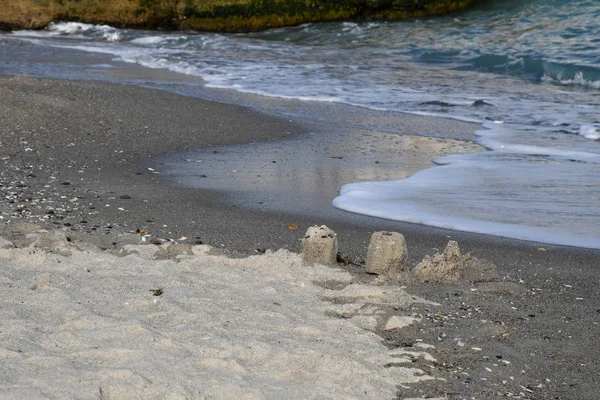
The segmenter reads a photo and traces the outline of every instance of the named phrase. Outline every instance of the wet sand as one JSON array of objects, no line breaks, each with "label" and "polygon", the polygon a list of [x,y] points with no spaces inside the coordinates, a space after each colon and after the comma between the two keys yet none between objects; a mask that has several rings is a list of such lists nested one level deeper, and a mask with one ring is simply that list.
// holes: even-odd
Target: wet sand
[{"label": "wet sand", "polygon": [[[414,265],[424,256],[443,248],[449,239],[457,240],[464,251],[495,263],[500,279],[496,282],[448,285],[411,285],[405,290],[442,304],[438,306],[414,304],[405,311],[422,319],[412,330],[394,334],[379,332],[390,347],[413,347],[419,340],[436,346],[428,351],[438,360],[423,366],[437,380],[399,388],[398,397],[445,396],[449,398],[596,398],[600,383],[597,373],[600,354],[598,338],[600,332],[599,251],[546,245],[395,222],[346,213],[332,208],[323,209],[328,200],[315,192],[317,209],[277,209],[243,207],[243,197],[216,188],[192,189],[171,184],[155,165],[158,156],[210,147],[266,141],[289,141],[315,131],[316,127],[296,121],[256,113],[245,108],[206,101],[155,90],[100,83],[39,80],[16,77],[0,79],[1,194],[2,235],[21,247],[31,243],[25,234],[42,229],[64,229],[71,241],[94,244],[105,250],[116,250],[127,244],[141,242],[139,232],[148,233],[147,241],[158,243],[170,240],[193,244],[202,242],[221,249],[230,256],[247,256],[270,248],[297,251],[304,231],[312,224],[326,224],[340,235],[340,252],[358,262],[365,258],[370,233],[380,230],[395,230],[405,234],[409,247],[409,265]],[[435,131],[441,125],[469,131],[474,125],[407,116],[407,127],[418,124]],[[359,279],[367,279],[360,264],[343,267]]]}]

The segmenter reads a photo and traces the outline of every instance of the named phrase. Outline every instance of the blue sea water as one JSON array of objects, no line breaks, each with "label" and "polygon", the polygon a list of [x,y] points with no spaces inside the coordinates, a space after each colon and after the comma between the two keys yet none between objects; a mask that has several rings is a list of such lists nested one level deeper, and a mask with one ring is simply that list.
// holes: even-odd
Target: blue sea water
[{"label": "blue sea water", "polygon": [[[345,22],[304,25],[249,34],[221,35],[208,33],[137,31],[74,23],[56,23],[41,31],[23,31],[0,35],[0,73],[55,77],[71,79],[109,78],[89,72],[114,68],[117,63],[126,63],[183,74],[197,79],[178,83],[177,90],[187,85],[316,103],[342,103],[377,112],[408,113],[480,123],[476,141],[488,150],[483,153],[449,156],[435,162],[439,165],[402,180],[382,182],[361,182],[345,185],[332,205],[343,210],[385,218],[549,243],[600,248],[600,0],[481,1],[476,7],[448,16],[392,22]],[[175,86],[146,80],[142,82],[171,89]]]}]

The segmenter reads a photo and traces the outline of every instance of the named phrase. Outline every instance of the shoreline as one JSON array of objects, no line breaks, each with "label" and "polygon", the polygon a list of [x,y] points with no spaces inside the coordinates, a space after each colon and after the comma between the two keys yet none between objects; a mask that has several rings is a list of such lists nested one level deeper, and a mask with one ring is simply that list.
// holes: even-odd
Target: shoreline
[{"label": "shoreline", "polygon": [[[15,160],[23,164],[44,159],[55,169],[54,174],[33,178],[21,177],[22,190],[47,178],[64,194],[80,192],[81,197],[90,198],[91,184],[99,187],[93,195],[98,204],[108,199],[105,210],[94,206],[89,215],[102,214],[115,222],[121,219],[127,220],[127,228],[151,228],[138,210],[126,210],[135,202],[155,203],[142,208],[152,208],[161,214],[161,220],[151,222],[163,239],[177,239],[176,235],[169,235],[168,222],[173,221],[186,226],[176,230],[190,237],[199,228],[179,213],[159,209],[160,201],[173,204],[166,199],[172,194],[184,203],[181,207],[192,212],[195,203],[214,212],[221,212],[242,218],[245,214],[261,225],[264,218],[274,221],[295,219],[304,228],[324,221],[334,226],[355,228],[354,232],[396,228],[416,237],[431,236],[438,238],[438,243],[451,237],[483,244],[494,243],[530,249],[542,247],[557,249],[570,253],[594,254],[594,249],[547,244],[383,219],[342,211],[331,206],[311,209],[282,208],[268,209],[236,205],[245,200],[243,196],[232,194],[241,186],[236,183],[221,186],[218,182],[199,189],[179,185],[169,177],[157,170],[164,160],[200,150],[206,153],[237,145],[242,152],[249,141],[258,146],[290,142],[292,147],[306,138],[307,132],[318,132],[324,129],[314,121],[302,121],[288,116],[279,117],[257,111],[256,107],[251,108],[186,96],[162,90],[123,84],[18,77],[0,77],[0,82],[15,85],[4,92],[5,96],[32,89],[32,104],[23,103],[23,98],[12,97],[5,110],[7,122],[15,117],[14,110],[25,105],[18,119],[27,124],[21,143],[9,134],[2,151],[15,154],[3,159],[6,166]],[[415,143],[409,133],[401,136],[409,141],[400,148],[416,147],[412,153],[403,153],[410,163],[392,165],[396,170],[387,179],[401,179],[417,171],[434,165],[432,160],[453,151],[452,145],[447,149],[447,142],[437,143],[434,136],[432,141]],[[422,139],[428,140],[427,131],[437,132],[440,125],[455,132],[477,126],[476,124],[406,115],[406,132],[422,132]],[[350,141],[348,146],[353,146],[350,135],[340,135],[338,130],[325,133],[335,138],[325,145],[332,148],[332,142]],[[226,247],[251,254],[256,244],[246,243],[236,246],[234,241],[228,241]],[[290,239],[269,237],[274,241],[268,248],[290,248]],[[32,135],[32,140],[40,140],[40,146],[53,154],[42,154],[40,149],[28,149],[26,137]],[[221,221],[206,221],[208,231],[215,232]],[[422,154],[423,144],[442,148]],[[120,196],[132,197],[132,190],[140,191],[138,198],[121,200]],[[373,145],[372,151],[382,151],[387,143]],[[65,132],[55,137],[48,137],[48,132],[60,133],[59,124]],[[475,145],[457,151],[472,152],[479,147]],[[44,127],[45,119],[54,119],[53,126]],[[314,198],[322,207],[329,204],[324,199]],[[166,189],[164,196],[156,192],[157,185]],[[220,245],[225,237],[220,235],[212,244]],[[460,139],[466,141],[475,136],[471,132]],[[331,197],[339,188],[327,188]],[[263,108],[269,112],[275,107],[268,104]],[[265,156],[252,155],[264,161],[271,156]],[[59,225],[50,214],[47,221]],[[275,103],[277,99],[267,98],[265,103]],[[148,95],[149,99],[137,105],[143,97]],[[38,115],[33,115],[28,107],[33,107]],[[341,131],[353,129],[348,125],[342,127]],[[354,182],[347,178],[338,184]],[[353,241],[349,249],[361,243]],[[105,190],[106,183],[115,190]],[[60,196],[51,201],[61,202]],[[64,215],[73,221],[74,216]]]},{"label": "shoreline", "polygon": [[[65,229],[73,241],[91,243],[109,251],[141,241],[137,230],[148,230],[152,237],[190,243],[204,242],[222,250],[231,257],[257,254],[256,249],[299,249],[299,242],[308,226],[325,224],[338,233],[343,255],[363,261],[371,232],[392,229],[406,235],[411,267],[426,255],[443,248],[449,239],[457,240],[464,251],[494,263],[505,286],[494,289],[484,284],[412,285],[406,290],[442,304],[439,309],[417,306],[412,310],[422,316],[422,323],[410,334],[402,333],[385,339],[391,345],[418,339],[437,344],[434,356],[440,361],[429,372],[442,380],[399,392],[416,395],[485,396],[494,399],[506,379],[506,393],[524,393],[520,398],[539,398],[548,395],[593,399],[600,383],[594,372],[598,365],[598,322],[600,318],[600,295],[594,287],[600,279],[600,251],[547,245],[376,219],[335,210],[317,217],[301,213],[248,210],[222,201],[222,193],[163,185],[161,176],[143,167],[158,155],[203,147],[245,143],[249,135],[256,141],[282,140],[306,132],[295,122],[256,113],[245,108],[138,87],[92,82],[57,81],[16,77],[0,79],[0,89],[5,107],[0,111],[2,139],[2,227],[0,234],[19,246],[27,243],[26,235],[40,228]],[[492,358],[500,356],[507,360],[511,357],[502,374],[490,376],[486,368],[496,371]],[[459,366],[470,376],[469,382],[456,378],[448,365]],[[347,266],[357,276],[365,275],[359,266]],[[43,223],[32,216],[48,216]],[[469,344],[461,347],[456,338]],[[289,230],[288,225],[298,226],[298,230]]]}]

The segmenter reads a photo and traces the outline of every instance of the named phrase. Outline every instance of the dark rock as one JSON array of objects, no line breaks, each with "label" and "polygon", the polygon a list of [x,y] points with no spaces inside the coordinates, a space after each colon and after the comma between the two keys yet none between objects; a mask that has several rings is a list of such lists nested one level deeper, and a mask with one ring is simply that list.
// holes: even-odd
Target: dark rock
[{"label": "dark rock", "polygon": [[432,105],[444,107],[453,107],[456,105],[442,101],[429,101],[421,103],[421,105]]},{"label": "dark rock", "polygon": [[493,106],[492,104],[487,102],[483,100],[476,100],[470,105],[474,107],[489,106]]}]

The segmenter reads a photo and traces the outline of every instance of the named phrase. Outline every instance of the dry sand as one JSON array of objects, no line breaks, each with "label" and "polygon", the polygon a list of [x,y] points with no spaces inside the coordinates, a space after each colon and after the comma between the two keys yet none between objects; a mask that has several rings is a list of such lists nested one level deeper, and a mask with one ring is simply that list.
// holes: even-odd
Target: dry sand
[{"label": "dry sand", "polygon": [[[284,250],[243,259],[232,259],[212,254],[209,246],[182,246],[128,245],[113,254],[67,240],[64,233],[40,231],[28,234],[29,246],[16,249],[6,241],[0,252],[1,273],[0,350],[0,399],[62,398],[95,399],[306,399],[390,399],[396,395],[396,386],[434,378],[411,365],[412,359],[421,357],[431,362],[436,360],[424,351],[388,349],[373,331],[379,326],[389,325],[388,330],[412,324],[418,319],[405,313],[410,303],[422,301],[396,286],[380,287],[352,282],[353,276],[342,269],[303,263],[299,255]],[[390,319],[389,305],[397,309]],[[325,286],[338,286],[335,291]]]}]

